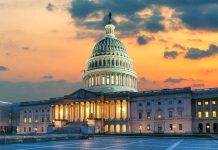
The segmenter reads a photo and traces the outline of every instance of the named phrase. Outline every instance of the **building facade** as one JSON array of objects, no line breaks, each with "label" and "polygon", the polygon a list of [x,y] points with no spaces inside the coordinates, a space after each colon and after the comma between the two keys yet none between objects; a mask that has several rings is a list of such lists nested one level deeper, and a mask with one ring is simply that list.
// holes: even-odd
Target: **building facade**
[{"label": "building facade", "polygon": [[217,115],[218,109],[218,88],[211,89],[193,90],[189,87],[183,88],[158,90],[137,92],[137,75],[133,68],[133,61],[129,56],[126,47],[116,37],[114,33],[115,27],[112,23],[111,13],[110,12],[108,24],[105,27],[106,32],[105,37],[96,44],[90,57],[87,62],[87,70],[83,72],[82,78],[84,83],[85,88],[77,90],[71,94],[61,97],[43,101],[23,102],[6,109],[0,106],[0,111],[6,111],[3,116],[0,112],[0,126],[12,127],[11,130],[18,133],[45,133],[49,132],[60,133],[81,132],[86,127],[91,128],[93,133],[107,133],[111,134],[130,133],[218,133],[218,119]]}]

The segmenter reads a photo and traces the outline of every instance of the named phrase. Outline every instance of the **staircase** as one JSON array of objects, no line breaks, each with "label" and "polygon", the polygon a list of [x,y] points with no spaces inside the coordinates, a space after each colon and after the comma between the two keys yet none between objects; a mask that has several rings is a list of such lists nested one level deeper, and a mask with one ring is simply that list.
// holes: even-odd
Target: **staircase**
[{"label": "staircase", "polygon": [[66,123],[66,125],[62,127],[58,128],[55,128],[57,129],[52,132],[53,133],[57,134],[72,133],[81,133],[81,123],[75,123],[70,122]]}]

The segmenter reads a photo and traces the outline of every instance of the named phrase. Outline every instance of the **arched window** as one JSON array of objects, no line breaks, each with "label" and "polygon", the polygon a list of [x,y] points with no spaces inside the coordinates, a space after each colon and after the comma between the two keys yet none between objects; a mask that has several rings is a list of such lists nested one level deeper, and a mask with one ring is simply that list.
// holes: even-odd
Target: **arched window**
[{"label": "arched window", "polygon": [[120,65],[119,64],[117,59],[116,62],[116,66]]},{"label": "arched window", "polygon": [[95,61],[95,67],[97,67],[97,61]]},{"label": "arched window", "polygon": [[101,60],[99,60],[99,66],[103,65],[102,64]]},{"label": "arched window", "polygon": [[103,66],[107,65],[106,64],[106,60],[103,60]]},{"label": "arched window", "polygon": [[126,124],[123,124],[122,127],[122,133],[126,133]]},{"label": "arched window", "polygon": [[118,123],[116,126],[116,133],[120,133],[120,125]]},{"label": "arched window", "polygon": [[112,125],[114,124],[110,125],[110,133],[114,133],[114,125]]},{"label": "arched window", "polygon": [[108,125],[105,125],[104,130],[105,133],[108,133]]}]

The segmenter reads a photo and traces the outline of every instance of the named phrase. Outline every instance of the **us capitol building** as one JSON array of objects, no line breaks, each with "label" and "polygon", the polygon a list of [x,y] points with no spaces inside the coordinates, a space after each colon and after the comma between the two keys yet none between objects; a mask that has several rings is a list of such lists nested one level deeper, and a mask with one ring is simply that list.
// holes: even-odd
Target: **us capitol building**
[{"label": "us capitol building", "polygon": [[134,133],[218,133],[218,88],[209,89],[193,90],[189,87],[173,89],[167,89],[148,91],[137,92],[137,75],[133,68],[133,61],[129,56],[126,48],[123,43],[118,40],[114,34],[115,26],[112,24],[111,13],[109,13],[109,19],[108,23],[105,27],[106,33],[104,38],[95,45],[91,55],[87,62],[87,70],[83,72],[82,78],[84,83],[85,88],[77,90],[71,94],[62,97],[39,101],[24,102],[8,105],[0,106],[0,132],[33,133],[69,133],[78,132],[101,133],[109,134]]}]

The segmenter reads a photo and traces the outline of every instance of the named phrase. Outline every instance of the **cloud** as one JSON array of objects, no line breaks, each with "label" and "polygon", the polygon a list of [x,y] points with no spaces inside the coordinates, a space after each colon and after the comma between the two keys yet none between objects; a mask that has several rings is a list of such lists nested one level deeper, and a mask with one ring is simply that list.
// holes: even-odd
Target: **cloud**
[{"label": "cloud", "polygon": [[166,79],[165,78],[164,82],[169,83],[179,83],[188,79],[180,78],[172,78],[170,77]]},{"label": "cloud", "polygon": [[8,71],[9,69],[8,68],[4,66],[0,66],[0,71]]},{"label": "cloud", "polygon": [[148,43],[150,41],[154,39],[153,37],[149,37],[145,36],[141,35],[143,36],[138,36],[137,39],[137,43],[140,45],[144,45]]},{"label": "cloud", "polygon": [[43,78],[41,79],[53,79],[53,76],[51,75],[46,75],[41,77]]},{"label": "cloud", "polygon": [[184,57],[187,59],[200,59],[216,55],[218,52],[218,47],[215,45],[211,44],[207,50],[203,50],[196,48],[189,48],[187,52]]},{"label": "cloud", "polygon": [[23,50],[30,50],[30,47],[26,46],[22,47]]},{"label": "cloud", "polygon": [[78,89],[83,87],[81,82],[72,83],[68,81],[64,80],[56,80],[41,82],[36,82],[38,83],[32,82],[20,82],[2,81],[1,79],[0,84],[0,98],[2,101],[15,102],[24,101],[28,101],[39,100],[48,99],[52,97],[60,97],[73,92]]},{"label": "cloud", "polygon": [[174,59],[180,54],[176,51],[165,51],[164,54],[164,58],[169,59]]},{"label": "cloud", "polygon": [[48,3],[46,7],[47,10],[49,11],[53,11],[57,8],[56,7],[54,4],[50,3]]},{"label": "cloud", "polygon": [[196,84],[192,84],[192,87],[196,88],[200,87],[204,87],[206,85],[202,83],[198,83]]},{"label": "cloud", "polygon": [[187,49],[183,46],[179,44],[175,44],[174,43],[173,48],[178,48],[182,50],[186,50]]},{"label": "cloud", "polygon": [[121,32],[122,30],[121,35],[123,31],[133,32],[145,30],[151,32],[155,32],[162,31],[165,29],[163,24],[160,22],[164,20],[164,18],[161,13],[159,7],[155,6],[150,7],[152,14],[148,15],[140,16],[138,13],[148,6],[144,1],[138,0],[134,1],[130,0],[126,0],[125,3],[125,9],[123,9],[119,6],[123,5],[123,1],[119,0],[112,0],[108,1],[106,0],[96,1],[92,1],[81,0],[77,1],[72,1],[69,9],[69,13],[71,14],[72,19],[74,19],[75,23],[78,27],[83,27],[87,29],[96,30],[102,30],[103,26],[107,23],[108,17],[107,15],[110,8],[114,16],[112,17],[114,18],[118,17],[125,18],[117,21],[114,20],[114,24],[118,25],[117,26],[117,30]]}]

